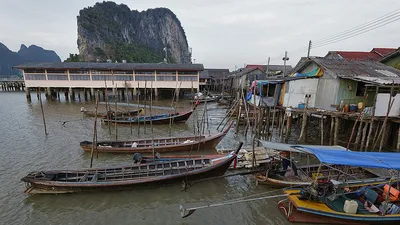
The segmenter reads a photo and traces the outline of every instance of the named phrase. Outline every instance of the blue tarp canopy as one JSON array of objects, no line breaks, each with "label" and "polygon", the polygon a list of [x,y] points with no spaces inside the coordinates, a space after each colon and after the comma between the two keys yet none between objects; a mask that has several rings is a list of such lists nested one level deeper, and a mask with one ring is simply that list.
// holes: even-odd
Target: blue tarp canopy
[{"label": "blue tarp canopy", "polygon": [[321,163],[330,164],[344,165],[349,166],[355,166],[371,168],[378,168],[393,169],[400,170],[400,153],[376,152],[365,152],[343,151],[333,151],[328,149],[311,147],[306,146],[306,149],[317,157]]}]

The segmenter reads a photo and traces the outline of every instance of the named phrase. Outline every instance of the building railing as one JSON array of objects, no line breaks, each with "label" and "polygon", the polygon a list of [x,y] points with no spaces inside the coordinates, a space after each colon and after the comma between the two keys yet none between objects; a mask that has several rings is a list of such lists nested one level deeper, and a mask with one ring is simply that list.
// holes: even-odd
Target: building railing
[{"label": "building railing", "polygon": [[39,71],[44,73],[38,73],[37,71],[27,70],[28,72],[24,71],[24,80],[53,80],[86,81],[105,81],[103,80],[112,81],[188,81],[190,82],[195,81],[199,81],[199,76],[197,71],[164,71],[166,72],[160,71],[108,71],[74,70],[51,70]]}]

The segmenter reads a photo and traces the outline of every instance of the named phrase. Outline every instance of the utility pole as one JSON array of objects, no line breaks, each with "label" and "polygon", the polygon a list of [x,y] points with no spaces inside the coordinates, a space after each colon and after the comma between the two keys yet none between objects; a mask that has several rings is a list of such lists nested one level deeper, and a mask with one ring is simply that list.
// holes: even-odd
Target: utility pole
[{"label": "utility pole", "polygon": [[310,57],[310,53],[312,42],[313,41],[309,40],[308,51],[307,55],[307,59],[311,58]]},{"label": "utility pole", "polygon": [[268,57],[268,59],[266,71],[266,78],[268,78],[269,74],[269,67],[270,61],[270,57]]},{"label": "utility pole", "polygon": [[284,67],[283,76],[286,76],[286,61],[290,60],[289,59],[287,56],[287,51],[285,51],[285,56],[282,60],[284,61]]}]

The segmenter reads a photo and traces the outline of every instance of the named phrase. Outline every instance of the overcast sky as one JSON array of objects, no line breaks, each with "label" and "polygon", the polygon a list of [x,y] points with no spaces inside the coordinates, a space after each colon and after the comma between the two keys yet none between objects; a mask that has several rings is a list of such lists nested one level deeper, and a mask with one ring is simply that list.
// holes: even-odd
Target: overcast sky
[{"label": "overcast sky", "polygon": [[[202,63],[209,68],[229,68],[240,67],[245,64],[266,64],[267,58],[271,56],[271,64],[281,64],[285,49],[290,57],[289,64],[295,65],[300,56],[306,56],[306,51],[301,52],[297,49],[306,48],[310,39],[316,41],[377,18],[400,8],[400,0],[269,0],[126,0],[114,2],[127,4],[131,9],[144,10],[148,8],[167,7],[175,13],[180,21],[187,35],[189,46],[193,48],[193,56],[197,63]],[[95,4],[96,0],[1,0],[0,15],[0,41],[12,50],[17,51],[22,43],[28,45],[35,44],[47,49],[55,50],[63,60],[71,53],[78,53],[77,44],[77,30],[76,17],[81,9]],[[368,51],[374,47],[400,47],[400,20],[383,27],[350,39],[312,50],[311,55],[323,56],[330,50],[353,50]]]}]

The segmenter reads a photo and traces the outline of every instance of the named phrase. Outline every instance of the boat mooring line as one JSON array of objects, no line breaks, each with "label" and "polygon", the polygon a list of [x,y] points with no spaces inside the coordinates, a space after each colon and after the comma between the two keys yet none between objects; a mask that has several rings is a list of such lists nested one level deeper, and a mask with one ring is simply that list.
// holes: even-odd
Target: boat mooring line
[{"label": "boat mooring line", "polygon": [[242,200],[233,201],[229,202],[225,202],[207,205],[185,209],[181,204],[180,207],[181,217],[184,218],[188,217],[189,216],[194,213],[197,209],[201,209],[215,207],[228,205],[238,203],[242,203],[252,201],[268,199],[283,197],[287,197],[289,195],[287,194],[283,194],[279,195],[269,196],[254,198]]}]

